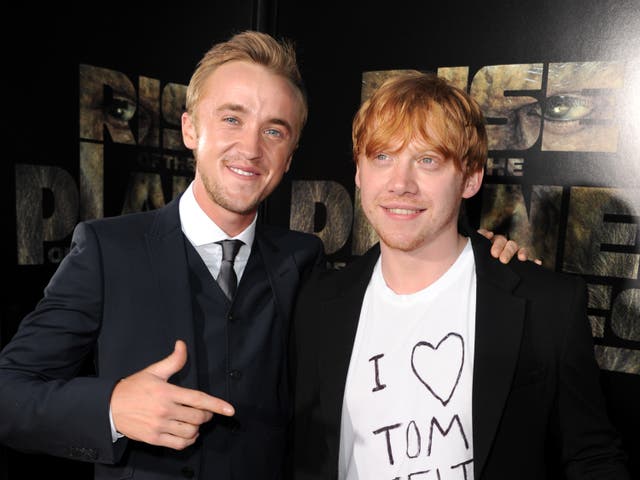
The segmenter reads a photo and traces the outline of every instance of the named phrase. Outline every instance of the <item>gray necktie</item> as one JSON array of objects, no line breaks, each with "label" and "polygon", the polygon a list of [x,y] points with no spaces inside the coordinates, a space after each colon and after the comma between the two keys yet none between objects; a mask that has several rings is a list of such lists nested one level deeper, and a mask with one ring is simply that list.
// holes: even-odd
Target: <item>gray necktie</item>
[{"label": "gray necktie", "polygon": [[233,298],[237,287],[237,277],[233,266],[235,258],[243,242],[239,240],[226,239],[215,243],[222,245],[222,260],[220,270],[217,279],[217,281],[223,291],[230,300]]}]

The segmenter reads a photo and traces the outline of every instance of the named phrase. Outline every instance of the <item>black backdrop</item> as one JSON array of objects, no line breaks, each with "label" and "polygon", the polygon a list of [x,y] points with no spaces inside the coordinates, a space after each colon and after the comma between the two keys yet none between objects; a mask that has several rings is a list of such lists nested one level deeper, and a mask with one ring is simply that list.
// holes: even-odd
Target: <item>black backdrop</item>
[{"label": "black backdrop", "polygon": [[[280,188],[262,208],[262,218],[274,223],[318,233],[328,246],[334,263],[346,262],[370,241],[359,221],[350,151],[350,122],[363,93],[363,73],[409,68],[433,70],[444,67],[467,67],[467,88],[485,67],[529,64],[542,69],[540,91],[548,88],[554,67],[606,61],[613,74],[581,89],[613,91],[614,106],[590,122],[597,125],[615,124],[616,145],[591,147],[538,140],[529,145],[495,145],[491,153],[497,167],[485,177],[486,188],[469,206],[471,221],[507,233],[545,258],[545,267],[585,275],[593,294],[605,292],[605,301],[589,305],[611,416],[622,432],[636,473],[640,473],[639,459],[640,337],[638,266],[638,226],[640,215],[638,140],[640,117],[640,6],[637,0],[568,0],[521,2],[493,0],[482,2],[318,2],[245,0],[236,2],[182,2],[174,7],[143,7],[114,2],[98,4],[92,12],[64,7],[16,7],[4,16],[17,32],[9,36],[5,29],[4,107],[3,217],[7,225],[2,259],[6,275],[0,327],[0,346],[10,339],[23,316],[34,307],[64,252],[73,223],[93,212],[111,216],[123,213],[134,174],[159,174],[166,202],[176,192],[171,183],[189,175],[182,169],[161,168],[146,158],[185,158],[185,154],[141,143],[123,146],[112,138],[86,140],[81,131],[80,64],[125,75],[137,91],[147,78],[154,85],[186,84],[198,59],[213,43],[247,27],[295,39],[309,95],[310,117],[291,170]],[[41,469],[69,478],[91,478],[91,465],[0,449],[0,479],[38,478]],[[521,193],[533,226],[538,222],[533,206],[557,212],[558,230],[550,247],[532,230],[490,215],[497,211],[513,212],[513,203],[494,203],[505,185]],[[83,194],[82,162],[88,158],[82,148],[98,144],[105,167],[98,181],[104,189],[97,211],[82,206],[92,199]],[[629,237],[624,241],[587,242],[584,255],[577,256],[572,224],[600,232],[617,225]],[[591,187],[586,203],[603,205],[599,224],[587,224],[576,200],[584,192],[571,187]],[[624,259],[627,266],[601,275],[591,267],[603,250]],[[161,115],[159,126],[169,132],[176,124]],[[302,219],[309,210],[314,221],[307,225]],[[154,203],[147,200],[136,208],[154,208]],[[141,132],[131,127],[138,141]]]}]

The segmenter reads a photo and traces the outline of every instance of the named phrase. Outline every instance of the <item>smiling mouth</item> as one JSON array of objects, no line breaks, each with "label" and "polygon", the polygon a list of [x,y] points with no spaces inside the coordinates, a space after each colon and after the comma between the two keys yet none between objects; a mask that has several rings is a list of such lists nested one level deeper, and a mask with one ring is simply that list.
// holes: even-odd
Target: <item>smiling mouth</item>
[{"label": "smiling mouth", "polygon": [[255,173],[240,169],[236,167],[229,166],[228,168],[235,173],[239,174],[240,175],[248,177],[258,175]]},{"label": "smiling mouth", "polygon": [[390,213],[394,214],[403,215],[413,215],[421,212],[423,210],[421,209],[416,209],[394,208],[386,208],[385,206],[385,210]]}]

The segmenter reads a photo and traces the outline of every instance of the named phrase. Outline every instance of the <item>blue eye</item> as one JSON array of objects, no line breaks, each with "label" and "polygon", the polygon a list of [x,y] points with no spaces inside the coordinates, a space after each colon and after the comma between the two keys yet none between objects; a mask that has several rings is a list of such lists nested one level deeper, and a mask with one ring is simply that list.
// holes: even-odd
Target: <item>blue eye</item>
[{"label": "blue eye", "polygon": [[379,153],[374,156],[374,159],[377,160],[384,161],[388,159],[389,157],[387,154],[383,153]]},{"label": "blue eye", "polygon": [[232,124],[237,124],[240,122],[234,117],[224,117],[223,120],[224,122]]},{"label": "blue eye", "polygon": [[434,167],[438,165],[438,163],[437,158],[435,158],[431,156],[426,156],[424,157],[420,157],[417,161],[419,165],[427,167]]},{"label": "blue eye", "polygon": [[282,136],[282,134],[279,130],[271,128],[265,130],[265,133],[270,136]]}]

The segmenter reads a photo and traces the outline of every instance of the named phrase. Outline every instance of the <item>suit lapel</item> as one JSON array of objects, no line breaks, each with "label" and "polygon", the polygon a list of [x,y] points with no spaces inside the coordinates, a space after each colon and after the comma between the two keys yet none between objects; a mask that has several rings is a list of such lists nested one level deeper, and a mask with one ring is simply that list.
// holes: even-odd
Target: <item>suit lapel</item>
[{"label": "suit lapel", "polygon": [[374,266],[380,255],[378,244],[361,258],[356,260],[343,271],[336,275],[336,282],[331,285],[332,289],[323,306],[322,317],[317,320],[322,327],[318,329],[319,343],[325,347],[319,350],[318,367],[322,407],[328,425],[335,425],[337,432],[340,428],[342,404],[347,375],[364,295],[368,286]]},{"label": "suit lapel", "polygon": [[479,478],[486,462],[509,392],[517,361],[525,311],[525,301],[511,294],[520,279],[511,270],[490,257],[489,250],[489,242],[473,233],[472,238],[477,274],[477,294],[473,391],[472,407],[473,413],[474,477]]},{"label": "suit lapel", "polygon": [[147,245],[152,269],[158,285],[158,297],[148,301],[161,302],[165,323],[156,327],[166,329],[170,352],[176,340],[181,339],[187,344],[188,354],[187,362],[184,368],[174,376],[175,383],[192,388],[197,388],[197,371],[191,294],[189,286],[188,269],[185,247],[185,239],[181,229],[178,206],[179,198],[176,198],[165,207],[156,211],[156,218],[146,236]]},{"label": "suit lapel", "polygon": [[[283,249],[278,246],[277,232],[259,223],[256,228],[255,245],[258,248],[265,266],[271,288],[274,293],[274,297],[278,311],[282,317],[288,322],[291,311],[290,307],[293,305],[295,293],[300,282],[300,276],[296,265],[290,251]],[[288,328],[283,329],[286,332]]]}]

